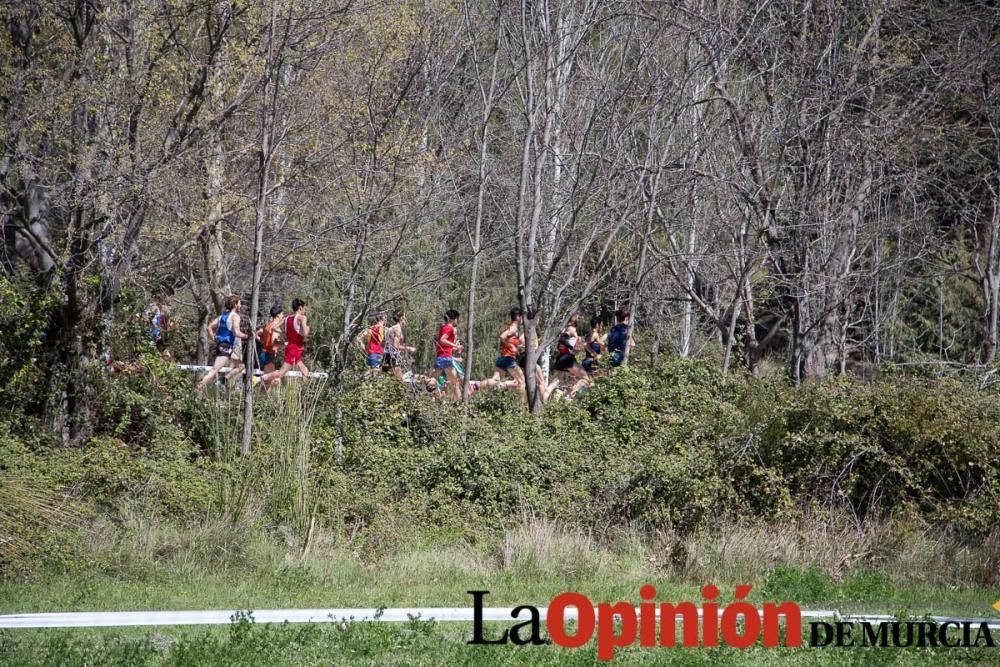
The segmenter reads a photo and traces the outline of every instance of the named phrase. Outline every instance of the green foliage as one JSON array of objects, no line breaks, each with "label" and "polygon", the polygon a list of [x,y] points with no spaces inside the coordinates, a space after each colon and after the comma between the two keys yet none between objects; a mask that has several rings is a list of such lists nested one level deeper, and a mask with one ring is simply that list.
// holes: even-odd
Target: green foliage
[{"label": "green foliage", "polygon": [[133,366],[97,385],[94,403],[94,424],[96,432],[120,438],[133,449],[140,448],[164,452],[193,444],[204,449],[210,441],[211,425],[210,415],[192,390],[190,376],[177,370],[173,364],[153,352],[142,355]]},{"label": "green foliage", "polygon": [[886,575],[880,572],[857,572],[844,581],[839,594],[843,599],[864,602],[873,602],[877,603],[890,598],[894,584]]},{"label": "green foliage", "polygon": [[[391,381],[372,382],[336,399],[343,417],[338,423],[331,408],[316,431],[324,511],[334,523],[367,533],[374,547],[391,535],[438,527],[475,537],[478,531],[519,523],[525,514],[535,514],[603,531],[625,524],[667,527],[684,534],[726,519],[773,521],[794,508],[820,505],[858,517],[912,509],[981,536],[998,520],[1000,408],[992,397],[961,381],[939,383],[903,376],[870,386],[844,377],[793,388],[779,381],[727,376],[703,361],[675,360],[653,370],[622,369],[601,380],[576,402],[551,404],[540,418],[524,414],[511,393],[477,394],[470,410],[418,400]],[[333,453],[338,437],[343,447],[343,464],[337,463]]]},{"label": "green foliage", "polygon": [[[970,361],[978,359],[984,332],[982,321],[983,308],[981,287],[966,274],[956,273],[918,279],[908,285],[901,300],[901,313],[894,321],[897,355],[896,361],[902,362],[945,359]],[[976,266],[980,261],[959,229],[955,231],[959,239],[943,247],[941,260],[943,264],[957,266]]]},{"label": "green foliage", "polygon": [[[593,665],[596,659],[594,641],[571,651],[552,644],[540,646],[468,646],[469,628],[420,619],[402,623],[363,621],[308,624],[256,624],[250,611],[240,614],[228,628],[132,633],[119,630],[103,633],[81,630],[52,631],[41,635],[0,634],[0,664],[33,665],[214,665],[350,665],[367,664],[390,665]],[[641,648],[634,646],[617,650],[614,664],[635,665],[661,664],[682,665],[807,665],[811,667],[841,665],[935,665],[945,663],[994,664],[995,649],[983,647],[972,649],[950,649],[945,647],[868,650],[832,650],[828,648],[764,648],[760,644],[747,649],[715,648],[681,651],[670,648]],[[803,630],[803,639],[808,642],[808,625]]]},{"label": "green foliage", "polygon": [[870,511],[881,511],[914,503],[924,512],[952,521],[977,532],[984,532],[997,520],[996,501],[1000,494],[1000,472],[996,464],[1000,449],[1000,405],[990,396],[959,380],[930,381],[899,375],[887,381],[866,385],[844,378],[832,378],[785,393],[758,445],[762,465],[778,471],[792,497],[815,499],[830,504],[847,504],[859,517]]},{"label": "green foliage", "polygon": [[801,604],[826,601],[831,599],[835,586],[829,575],[816,567],[801,569],[784,566],[780,566],[771,572],[765,579],[762,593],[766,599],[775,600],[793,600]]},{"label": "green foliage", "polygon": [[157,515],[180,517],[198,515],[209,505],[211,462],[199,454],[208,449],[206,435],[209,431],[206,411],[191,393],[188,380],[173,367],[155,355],[148,354],[122,373],[96,375],[92,418],[96,435],[82,447],[60,447],[47,428],[33,419],[15,420],[13,414],[0,413],[0,476],[6,472],[28,478],[37,489],[69,491],[112,516],[138,505]]},{"label": "green foliage", "polygon": [[102,378],[96,392],[94,423],[98,432],[85,447],[63,448],[24,441],[9,421],[0,430],[0,469],[34,480],[42,489],[66,489],[113,517],[138,509],[163,517],[227,516],[234,522],[283,526],[303,545],[314,517],[369,556],[387,552],[402,543],[441,538],[486,541],[534,516],[606,535],[626,525],[668,531],[683,538],[721,522],[773,522],[806,507],[846,513],[860,523],[867,517],[896,516],[904,527],[915,520],[951,524],[962,534],[981,539],[1000,518],[1000,403],[962,379],[933,380],[898,374],[868,385],[842,376],[794,388],[779,380],[726,375],[708,362],[679,358],[652,369],[622,368],[600,380],[576,401],[550,404],[541,415],[526,414],[513,392],[479,392],[469,406],[429,401],[382,374],[322,395],[294,382],[258,401],[252,456],[238,455],[241,395],[210,390],[208,403],[194,400],[189,381],[152,353],[127,372]]},{"label": "green foliage", "polygon": [[49,381],[45,374],[53,352],[46,339],[45,333],[49,325],[49,316],[58,305],[57,295],[51,290],[38,288],[25,270],[11,275],[0,273],[0,405],[12,414],[38,411],[36,406],[46,404]]},{"label": "green foliage", "polygon": [[115,517],[123,510],[132,510],[137,506],[153,514],[180,518],[202,515],[209,505],[211,473],[204,462],[192,463],[184,451],[166,451],[150,456],[132,450],[121,440],[102,436],[93,439],[87,447],[60,449],[49,454],[46,459],[49,469],[49,478],[58,488],[72,488],[100,509]]}]

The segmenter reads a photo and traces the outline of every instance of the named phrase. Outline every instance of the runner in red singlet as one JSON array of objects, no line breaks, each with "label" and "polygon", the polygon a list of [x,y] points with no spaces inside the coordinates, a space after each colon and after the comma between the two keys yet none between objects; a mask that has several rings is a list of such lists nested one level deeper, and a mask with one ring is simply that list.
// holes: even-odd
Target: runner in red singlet
[{"label": "runner in red singlet", "polygon": [[302,360],[304,349],[304,340],[309,334],[309,328],[305,312],[307,307],[304,301],[298,298],[292,301],[292,315],[286,318],[284,323],[285,353],[281,368],[277,370],[262,376],[261,380],[266,387],[274,380],[279,380],[289,371],[293,369],[299,370],[305,378],[310,372]]},{"label": "runner in red singlet", "polygon": [[461,392],[460,381],[454,365],[454,353],[462,351],[462,346],[457,340],[455,325],[459,317],[458,311],[450,308],[445,315],[445,320],[438,333],[436,345],[436,358],[434,366],[435,370],[443,370],[446,377],[446,393],[455,401],[461,400]]}]

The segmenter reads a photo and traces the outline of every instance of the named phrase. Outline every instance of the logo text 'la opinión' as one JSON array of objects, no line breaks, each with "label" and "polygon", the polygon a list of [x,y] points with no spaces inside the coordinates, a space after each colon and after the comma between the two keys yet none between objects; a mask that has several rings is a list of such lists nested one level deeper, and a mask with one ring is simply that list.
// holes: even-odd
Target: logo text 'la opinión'
[{"label": "logo text 'la opini\u00f3n'", "polygon": [[[467,643],[475,645],[537,645],[553,643],[564,648],[581,648],[595,638],[598,660],[612,660],[616,649],[637,645],[641,648],[668,647],[690,648],[726,646],[743,649],[759,643],[767,648],[803,646],[802,611],[795,602],[766,602],[759,608],[745,599],[753,588],[748,585],[735,586],[734,601],[723,606],[718,605],[719,589],[711,584],[700,589],[703,599],[700,607],[693,602],[657,603],[655,587],[647,584],[639,589],[639,605],[629,602],[593,602],[581,593],[567,592],[555,596],[547,607],[544,623],[547,637],[542,634],[542,616],[538,607],[523,604],[511,610],[511,619],[519,622],[502,630],[497,638],[487,638],[483,622],[484,599],[490,591],[467,591],[473,597],[473,638]],[[808,646],[813,647],[993,647],[995,644],[987,622],[951,621],[940,623],[926,621],[834,622],[810,622]],[[575,610],[575,625],[569,612]]]}]

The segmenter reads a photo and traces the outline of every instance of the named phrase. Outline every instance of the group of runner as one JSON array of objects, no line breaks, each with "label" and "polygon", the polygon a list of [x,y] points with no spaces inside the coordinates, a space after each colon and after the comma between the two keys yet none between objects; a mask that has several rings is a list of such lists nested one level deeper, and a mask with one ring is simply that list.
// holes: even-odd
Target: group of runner
[{"label": "group of runner", "polygon": [[[615,324],[606,336],[601,334],[601,319],[596,316],[590,319],[591,331],[584,342],[577,329],[578,315],[573,313],[560,333],[556,347],[556,357],[553,364],[554,381],[546,386],[540,360],[536,362],[534,373],[541,400],[545,402],[563,384],[569,385],[567,396],[574,397],[582,390],[591,386],[593,376],[601,372],[602,360],[607,353],[610,367],[618,367],[624,362],[626,349],[635,345],[628,333],[630,313],[619,309],[615,314]],[[499,335],[499,355],[496,360],[494,376],[483,384],[488,387],[515,388],[524,394],[526,386],[526,344],[521,329],[525,313],[519,308],[513,308],[510,312],[510,323]],[[511,378],[506,383],[500,379],[505,372]],[[581,349],[584,353],[582,364],[578,357]]]},{"label": "group of runner", "polygon": [[[455,309],[447,310],[435,340],[434,371],[443,378],[443,388],[435,377],[403,372],[402,354],[415,352],[416,348],[406,345],[404,333],[405,313],[400,310],[393,313],[393,325],[388,328],[384,312],[375,314],[366,330],[358,336],[357,343],[365,355],[369,372],[383,371],[394,375],[397,379],[431,391],[442,391],[451,400],[461,400],[464,371],[460,363],[463,348],[458,339],[456,325],[460,315]],[[543,403],[562,383],[570,384],[567,394],[572,397],[592,384],[592,377],[600,372],[602,360],[607,353],[610,367],[619,366],[625,360],[625,350],[635,344],[628,334],[630,313],[620,310],[615,312],[615,323],[607,335],[601,333],[601,318],[591,318],[591,330],[585,342],[577,331],[577,314],[571,317],[561,332],[558,340],[554,382],[547,385],[540,361],[536,362],[534,369],[535,384]],[[492,377],[481,381],[469,380],[468,391],[499,388],[517,390],[526,400],[526,340],[522,331],[524,313],[521,308],[511,308],[509,324],[499,333],[499,352]],[[581,350],[585,353],[582,363],[577,358]]]},{"label": "group of runner", "polygon": [[[286,316],[282,306],[276,305],[270,309],[270,320],[255,331],[257,362],[263,375],[253,378],[254,384],[260,383],[266,389],[277,385],[290,370],[298,370],[304,377],[309,375],[309,371],[302,359],[305,339],[310,331],[306,314],[306,303],[301,299],[295,298],[291,305],[291,315]],[[227,381],[242,374],[245,369],[243,345],[250,336],[241,329],[241,316],[242,304],[238,295],[230,295],[226,300],[223,312],[206,325],[207,336],[214,344],[214,361],[211,368],[197,385],[196,390],[199,394],[213,381],[222,376]],[[274,367],[277,357],[280,352],[284,354],[281,367]]]},{"label": "group of runner", "polygon": [[[385,313],[376,313],[365,330],[355,340],[365,356],[370,374],[380,370],[391,374],[397,379],[435,391],[439,388],[436,379],[403,371],[403,354],[416,352],[416,348],[406,344],[404,331],[405,321],[405,311],[399,310],[393,314],[393,325],[387,329]],[[434,368],[445,377],[445,394],[453,398],[461,398],[459,367],[455,363],[455,355],[461,353],[463,347],[458,343],[455,325],[459,317],[458,311],[452,309],[447,311],[435,343],[435,358]]]},{"label": "group of runner", "polygon": [[[461,365],[463,346],[459,341],[456,326],[460,316],[458,311],[449,308],[435,338],[434,377],[404,371],[404,355],[415,353],[417,348],[407,344],[405,336],[406,315],[403,310],[394,311],[390,327],[385,313],[377,313],[357,339],[358,346],[364,352],[369,372],[385,371],[399,380],[455,400],[461,400],[464,369]],[[584,338],[578,331],[578,315],[572,315],[560,333],[556,347],[553,382],[547,384],[540,360],[533,367],[535,384],[544,403],[564,384],[570,398],[592,385],[593,377],[604,368],[620,366],[626,357],[626,350],[635,344],[628,333],[630,314],[619,309],[614,314],[614,324],[605,335],[600,317],[591,317],[589,334]],[[277,385],[290,370],[297,370],[306,378],[310,373],[303,360],[304,343],[310,332],[304,300],[295,298],[288,316],[279,304],[269,310],[270,319],[255,331],[257,362],[261,375],[252,379],[266,390]],[[241,329],[242,302],[236,294],[227,298],[223,312],[207,324],[206,330],[215,352],[213,365],[197,385],[200,394],[212,382],[222,376],[226,381],[245,373],[244,343],[250,336]],[[525,315],[521,308],[511,308],[509,322],[498,335],[499,349],[492,378],[480,381],[470,380],[466,385],[470,392],[482,389],[515,389],[526,399],[527,353],[523,325]],[[154,318],[154,340],[158,337],[157,322]],[[284,355],[280,367],[275,366],[280,353]]]},{"label": "group of runner", "polygon": [[416,353],[416,348],[405,344],[404,328],[406,319],[404,310],[398,310],[392,315],[393,325],[387,328],[386,317],[384,313],[378,313],[374,315],[367,329],[360,334],[357,340],[366,357],[367,366],[373,371],[381,369],[401,380],[403,376],[402,359],[403,353]]}]

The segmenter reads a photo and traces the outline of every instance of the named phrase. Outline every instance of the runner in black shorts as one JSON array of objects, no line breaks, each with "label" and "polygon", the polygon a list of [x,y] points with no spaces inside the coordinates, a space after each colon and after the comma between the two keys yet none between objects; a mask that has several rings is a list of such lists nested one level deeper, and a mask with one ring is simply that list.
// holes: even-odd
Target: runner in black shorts
[{"label": "runner in black shorts", "polygon": [[585,350],[586,357],[582,363],[584,370],[589,374],[595,374],[599,369],[600,361],[604,346],[604,339],[601,334],[601,319],[596,316],[591,318],[591,331],[587,339]]},{"label": "runner in black shorts", "polygon": [[405,311],[397,310],[393,315],[394,324],[385,332],[384,353],[382,361],[382,371],[394,374],[397,379],[402,380],[401,356],[405,352],[413,353],[417,351],[415,347],[405,345],[403,330],[405,323]]},{"label": "runner in black shorts", "polygon": [[495,381],[500,379],[501,374],[505,372],[523,387],[524,381],[523,371],[519,369],[517,361],[522,343],[519,330],[523,317],[523,311],[516,307],[510,310],[510,323],[499,335],[500,353],[495,362],[495,371],[493,377]]},{"label": "runner in black shorts", "polygon": [[560,334],[557,346],[558,355],[554,364],[554,370],[564,378],[568,376],[576,381],[568,393],[571,398],[581,389],[590,384],[589,376],[582,366],[577,362],[576,355],[580,340],[576,327],[577,321],[577,315],[573,314]]}]

